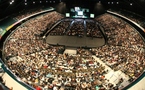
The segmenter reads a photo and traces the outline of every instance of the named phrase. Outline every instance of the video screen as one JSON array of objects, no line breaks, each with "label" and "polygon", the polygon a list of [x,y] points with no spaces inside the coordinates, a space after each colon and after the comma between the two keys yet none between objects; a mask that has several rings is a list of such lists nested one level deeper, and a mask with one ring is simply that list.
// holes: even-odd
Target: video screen
[{"label": "video screen", "polygon": [[[93,18],[95,17],[91,14],[90,13],[89,9],[88,8],[76,7],[72,7],[74,8],[70,8],[70,12],[68,12],[66,13],[66,17],[77,18]],[[68,14],[69,14],[69,15],[68,16]]]},{"label": "video screen", "polygon": [[70,17],[70,13],[66,13],[66,17]]},{"label": "video screen", "polygon": [[79,16],[83,16],[83,11],[77,11],[77,15]]}]

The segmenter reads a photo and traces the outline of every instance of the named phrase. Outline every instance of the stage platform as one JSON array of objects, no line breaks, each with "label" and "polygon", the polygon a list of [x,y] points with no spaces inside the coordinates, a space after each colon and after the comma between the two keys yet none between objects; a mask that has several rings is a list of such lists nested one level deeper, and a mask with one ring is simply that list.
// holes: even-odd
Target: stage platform
[{"label": "stage platform", "polygon": [[103,38],[95,38],[89,37],[83,36],[85,37],[71,36],[65,36],[67,35],[63,36],[52,36],[48,35],[46,38],[46,42],[51,45],[62,45],[70,47],[86,47],[90,48],[95,47],[99,47],[105,44],[105,39]]}]

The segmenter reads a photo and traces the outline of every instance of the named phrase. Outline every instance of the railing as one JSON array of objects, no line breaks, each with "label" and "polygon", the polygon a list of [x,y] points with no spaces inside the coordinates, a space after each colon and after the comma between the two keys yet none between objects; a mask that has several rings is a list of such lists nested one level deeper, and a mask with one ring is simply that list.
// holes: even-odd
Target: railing
[{"label": "railing", "polygon": [[12,71],[8,69],[10,68],[7,68],[7,67],[4,62],[3,62],[1,58],[0,59],[1,67],[4,71],[6,73],[13,79],[18,83],[20,83],[18,84],[24,87],[28,90],[36,90],[34,88],[25,83],[20,80],[20,78],[15,75],[13,74],[15,73],[10,72]]}]

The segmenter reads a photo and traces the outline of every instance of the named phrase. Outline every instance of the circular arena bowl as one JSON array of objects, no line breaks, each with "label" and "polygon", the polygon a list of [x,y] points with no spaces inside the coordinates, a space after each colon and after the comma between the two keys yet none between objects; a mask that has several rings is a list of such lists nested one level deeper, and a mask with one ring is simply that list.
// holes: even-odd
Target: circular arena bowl
[{"label": "circular arena bowl", "polygon": [[138,31],[132,26],[128,23],[120,18],[115,16],[108,13],[103,14],[93,19],[76,19],[66,18],[62,15],[55,11],[53,11],[48,13],[34,17],[28,20],[15,29],[8,37],[5,42],[3,49],[3,56],[6,61],[7,66],[13,73],[15,75],[21,79],[22,81],[35,88],[42,88],[48,90],[53,90],[51,89],[60,90],[96,90],[100,89],[103,90],[115,90],[122,89],[137,79],[141,75],[144,70],[145,64],[145,44],[142,37]]}]

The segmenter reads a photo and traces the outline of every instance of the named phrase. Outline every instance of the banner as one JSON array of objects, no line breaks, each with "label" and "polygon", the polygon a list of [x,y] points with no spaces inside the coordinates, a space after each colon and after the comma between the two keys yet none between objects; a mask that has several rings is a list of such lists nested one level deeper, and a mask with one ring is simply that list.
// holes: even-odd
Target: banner
[{"label": "banner", "polygon": [[1,38],[5,33],[6,31],[0,28],[0,40]]}]

